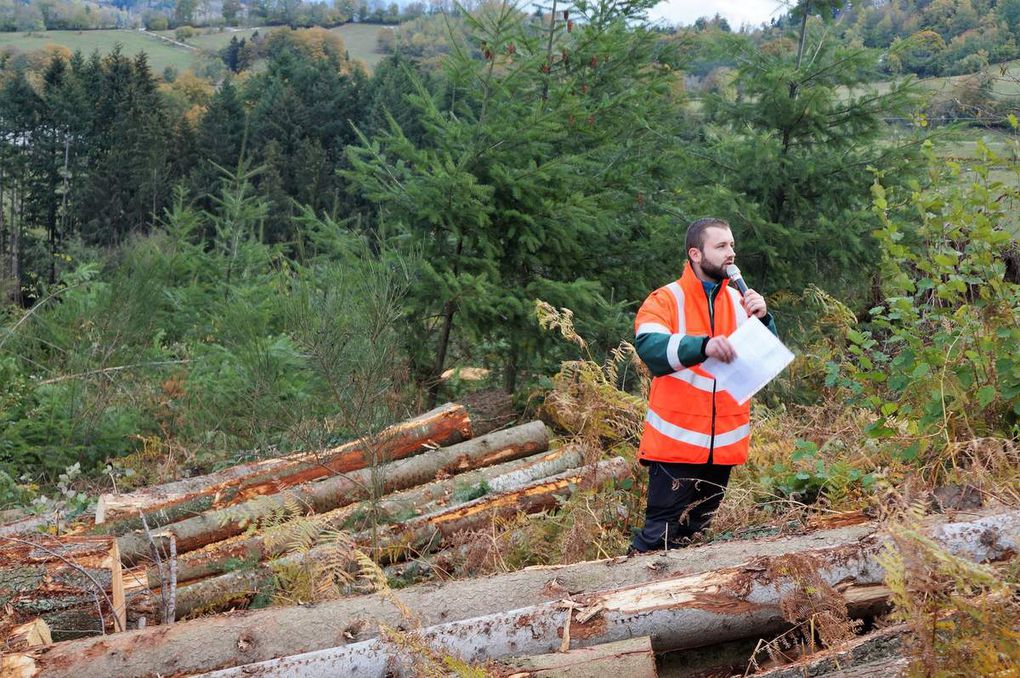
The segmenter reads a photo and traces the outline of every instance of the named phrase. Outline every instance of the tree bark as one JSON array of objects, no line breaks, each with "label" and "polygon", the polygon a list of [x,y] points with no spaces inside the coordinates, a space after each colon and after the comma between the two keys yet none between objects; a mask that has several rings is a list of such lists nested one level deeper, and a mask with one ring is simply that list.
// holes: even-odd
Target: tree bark
[{"label": "tree bark", "polygon": [[[847,668],[877,661],[882,662],[892,659],[901,659],[904,651],[904,643],[910,634],[909,624],[898,624],[854,639],[845,644],[808,655],[786,665],[770,668],[754,673],[755,678],[802,678],[806,676],[824,676],[839,672]],[[861,675],[897,675],[896,674],[872,674]]]},{"label": "tree bark", "polygon": [[506,678],[605,678],[613,675],[628,678],[657,678],[658,674],[651,639],[645,636],[611,643],[568,651],[509,660],[500,663],[506,667],[506,671],[497,670],[497,675]]},{"label": "tree bark", "polygon": [[[440,548],[444,540],[459,531],[479,528],[493,520],[522,513],[533,513],[553,508],[557,502],[557,496],[569,495],[577,488],[596,487],[611,478],[620,479],[630,474],[626,461],[619,457],[590,466],[572,470],[529,484],[517,489],[479,498],[470,502],[400,523],[358,533],[352,539],[355,546],[369,553],[376,562],[396,562],[410,553],[425,553]],[[208,612],[244,606],[255,596],[274,591],[274,570],[282,566],[336,559],[336,544],[324,544],[300,553],[287,556],[245,571],[232,572],[193,583],[178,590],[177,613],[181,619],[199,611]],[[356,571],[357,563],[352,557],[349,564],[352,572]]]},{"label": "tree bark", "polygon": [[[463,476],[456,476],[389,495],[377,501],[366,500],[347,507],[335,509],[312,518],[318,531],[345,529],[361,531],[375,525],[389,524],[442,509],[442,505],[458,504],[454,495],[457,487],[487,487],[489,492],[502,492],[520,487],[528,483],[582,465],[584,456],[574,445],[567,448],[478,470]],[[282,555],[287,549],[286,537],[278,534],[269,539],[263,534],[245,539],[233,540],[189,553],[178,560],[178,582],[182,583],[220,574],[236,568],[238,563],[252,563]],[[158,586],[159,582],[150,566],[147,580],[150,587]]]},{"label": "tree bark", "polygon": [[[650,635],[657,651],[691,648],[774,632],[788,626],[781,609],[783,600],[791,593],[824,584],[831,588],[849,582],[861,585],[881,584],[884,573],[876,558],[887,546],[887,541],[877,535],[854,544],[778,557],[757,557],[740,566],[681,576],[653,583],[600,592],[411,631],[397,643],[378,638],[314,652],[202,674],[206,678],[238,678],[254,676],[287,676],[291,678],[315,678],[338,675],[381,676],[413,675],[415,658],[405,647],[424,643],[433,652],[472,662],[485,662],[507,656],[553,652],[569,643],[584,647],[623,640],[638,635]],[[965,551],[989,560],[1013,554],[1020,543],[1020,513],[1012,512],[1007,523],[991,519],[962,532],[932,532],[935,542],[944,537],[966,540]],[[796,575],[809,563],[811,576]],[[952,549],[957,545],[950,541],[942,545]]]},{"label": "tree bark", "polygon": [[[371,468],[363,468],[267,496],[261,496],[233,506],[211,510],[165,527],[158,534],[175,536],[178,553],[182,554],[241,534],[255,521],[290,511],[322,513],[371,497],[375,489],[387,493],[424,483],[441,473],[453,473],[516,458],[543,451],[548,447],[548,431],[542,422],[537,421],[424,454]],[[122,561],[126,565],[134,565],[146,558],[149,550],[149,537],[144,530],[125,534],[118,539]]]},{"label": "tree bark", "polygon": [[7,610],[5,622],[18,624],[39,617],[48,625],[55,640],[62,640],[123,630],[125,626],[125,612],[123,580],[116,542],[112,537],[82,536],[53,537],[39,535],[29,538],[0,537],[0,609]]},{"label": "tree bark", "polygon": [[[380,624],[399,629],[412,625],[398,607],[410,610],[415,623],[426,627],[446,622],[482,617],[506,610],[534,607],[569,597],[578,600],[593,592],[659,583],[710,570],[730,569],[753,558],[768,558],[795,553],[853,553],[855,549],[877,550],[883,542],[874,523],[751,542],[730,542],[632,557],[539,568],[441,584],[427,584],[383,593],[347,598],[314,605],[236,612],[168,626],[153,627],[107,637],[61,643],[31,655],[34,675],[64,678],[89,678],[115,675],[126,678],[184,675],[329,648],[374,637]],[[1007,553],[1020,551],[1016,534],[1020,513],[1015,511],[963,523],[975,535],[967,539],[987,542],[982,560],[995,560]],[[707,609],[704,613],[713,626],[703,633],[690,628],[687,642],[716,643],[713,631],[726,617],[709,617]],[[668,648],[670,636],[654,633],[658,651]],[[871,565],[871,580],[880,580],[882,574]],[[737,599],[731,609],[736,613],[744,603]],[[942,532],[958,540],[958,531]],[[755,576],[754,570],[744,571],[744,576]]]},{"label": "tree bark", "polygon": [[[455,494],[459,488],[481,489],[483,484],[490,494],[519,488],[525,484],[582,466],[585,461],[584,449],[581,445],[570,444],[555,450],[500,464],[463,473],[450,478],[435,481],[383,497],[376,502],[366,502],[365,513],[370,509],[376,522],[395,522],[410,515],[424,515],[456,502]],[[363,529],[369,526],[363,521],[354,525],[356,529]]]},{"label": "tree bark", "polygon": [[358,439],[328,450],[290,455],[280,459],[266,460],[212,474],[122,496],[103,495],[97,511],[95,532],[121,535],[141,527],[139,512],[144,510],[150,527],[162,526],[212,509],[225,507],[255,497],[278,492],[286,488],[333,475],[347,473],[380,463],[409,457],[432,447],[450,445],[472,437],[467,411],[459,405],[447,404],[407,421],[385,429],[377,435]]},{"label": "tree bark", "polygon": [[327,648],[376,636],[380,623],[397,629],[410,625],[397,606],[411,610],[415,621],[425,626],[491,614],[500,610],[522,608],[579,594],[656,581],[682,574],[738,565],[754,555],[779,555],[817,548],[832,548],[855,544],[875,531],[875,525],[859,525],[802,536],[780,537],[753,543],[730,542],[632,557],[528,569],[510,573],[447,582],[441,585],[423,584],[389,592],[345,598],[314,605],[238,611],[166,626],[154,626],[112,636],[60,643],[34,656],[34,675],[67,678],[149,678],[185,675]]}]

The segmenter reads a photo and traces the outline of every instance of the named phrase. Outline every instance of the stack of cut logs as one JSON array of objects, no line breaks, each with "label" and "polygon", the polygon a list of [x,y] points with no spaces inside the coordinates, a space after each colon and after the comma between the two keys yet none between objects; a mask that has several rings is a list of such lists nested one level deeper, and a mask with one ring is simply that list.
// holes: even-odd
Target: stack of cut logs
[{"label": "stack of cut logs", "polygon": [[[367,437],[328,450],[261,461],[127,495],[102,497],[90,534],[52,539],[33,533],[0,537],[0,585],[2,678],[30,676],[362,676],[407,675],[448,655],[489,664],[505,676],[592,675],[610,670],[630,676],[657,675],[653,652],[686,650],[781,632],[787,625],[781,611],[782,599],[804,583],[791,574],[813,564],[812,586],[829,586],[844,598],[852,614],[871,613],[888,598],[876,556],[888,541],[875,526],[863,522],[781,540],[713,545],[696,549],[546,568],[342,598],[324,603],[211,614],[246,607],[257,597],[266,599],[275,589],[274,573],[290,563],[326,561],[359,570],[352,546],[382,565],[441,549],[458,531],[485,528],[493,519],[554,508],[559,497],[630,475],[630,465],[622,458],[595,460],[596,454],[569,444],[549,452],[549,433],[538,421],[473,438],[467,412],[458,405],[447,405]],[[931,525],[931,538],[979,562],[1018,552],[1020,515],[1006,512],[959,524]],[[296,553],[252,526],[278,523],[282,516],[297,516],[320,532],[343,530],[351,537],[344,547],[325,541]]]}]

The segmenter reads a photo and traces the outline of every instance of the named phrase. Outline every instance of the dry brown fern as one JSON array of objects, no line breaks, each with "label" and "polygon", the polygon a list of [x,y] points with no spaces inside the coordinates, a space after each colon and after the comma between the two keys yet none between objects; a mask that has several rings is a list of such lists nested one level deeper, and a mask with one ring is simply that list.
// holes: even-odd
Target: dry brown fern
[{"label": "dry brown fern", "polygon": [[880,555],[879,561],[886,573],[886,583],[892,592],[895,616],[911,625],[913,632],[909,646],[913,659],[910,676],[990,676],[1014,678],[1020,675],[1020,566],[1015,559],[996,565],[977,564],[949,553],[925,535],[920,528],[925,505],[917,501],[900,515],[888,521],[887,530],[894,544]]},{"label": "dry brown fern", "polygon": [[[546,396],[542,409],[545,416],[576,439],[597,446],[601,444],[637,443],[646,409],[646,395],[650,380],[647,370],[636,354],[636,349],[629,343],[622,341],[602,364],[593,359],[584,340],[576,331],[573,324],[573,313],[568,309],[556,309],[544,301],[536,301],[535,309],[541,327],[558,330],[563,337],[578,346],[586,355],[583,359],[563,362],[559,372],[553,378],[553,387]],[[626,379],[622,371],[632,369],[638,374],[639,394],[632,394],[619,387]]]},{"label": "dry brown fern", "polygon": [[790,577],[794,582],[794,590],[781,600],[780,607],[784,618],[791,623],[801,625],[803,639],[809,650],[814,652],[817,640],[824,647],[834,647],[854,637],[861,623],[850,619],[845,598],[819,575],[820,565],[814,558],[799,554],[787,554],[776,558],[771,562],[769,577],[777,581]]}]

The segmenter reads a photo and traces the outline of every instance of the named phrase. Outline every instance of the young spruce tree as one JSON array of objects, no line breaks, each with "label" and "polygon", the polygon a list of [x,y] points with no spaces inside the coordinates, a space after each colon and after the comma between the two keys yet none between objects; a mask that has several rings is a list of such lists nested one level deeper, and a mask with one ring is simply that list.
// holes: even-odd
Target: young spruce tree
[{"label": "young spruce tree", "polygon": [[473,33],[468,49],[456,49],[448,60],[437,94],[420,85],[407,98],[419,113],[424,134],[412,141],[393,117],[389,128],[348,151],[352,169],[344,174],[409,245],[423,250],[417,283],[409,296],[410,331],[407,337],[418,378],[428,383],[434,401],[437,381],[457,345],[464,355],[502,369],[506,389],[513,390],[519,375],[540,367],[545,347],[532,310],[535,298],[577,311],[580,317],[595,318],[615,343],[626,330],[618,302],[638,298],[670,276],[662,262],[664,255],[675,263],[676,240],[660,205],[659,188],[676,164],[661,131],[674,124],[675,61],[671,53],[641,23],[651,1],[597,2],[554,3],[538,16],[527,16],[516,3],[487,4],[465,16]]}]

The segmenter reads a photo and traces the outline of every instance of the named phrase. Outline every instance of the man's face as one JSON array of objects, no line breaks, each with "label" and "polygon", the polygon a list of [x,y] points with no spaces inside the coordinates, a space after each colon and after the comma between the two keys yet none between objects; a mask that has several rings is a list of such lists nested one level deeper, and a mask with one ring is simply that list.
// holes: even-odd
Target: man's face
[{"label": "man's face", "polygon": [[726,277],[725,267],[734,262],[735,256],[735,242],[730,228],[710,226],[703,231],[703,246],[699,249],[692,248],[689,253],[692,263],[697,274],[699,267],[703,277],[716,281],[720,281]]}]

